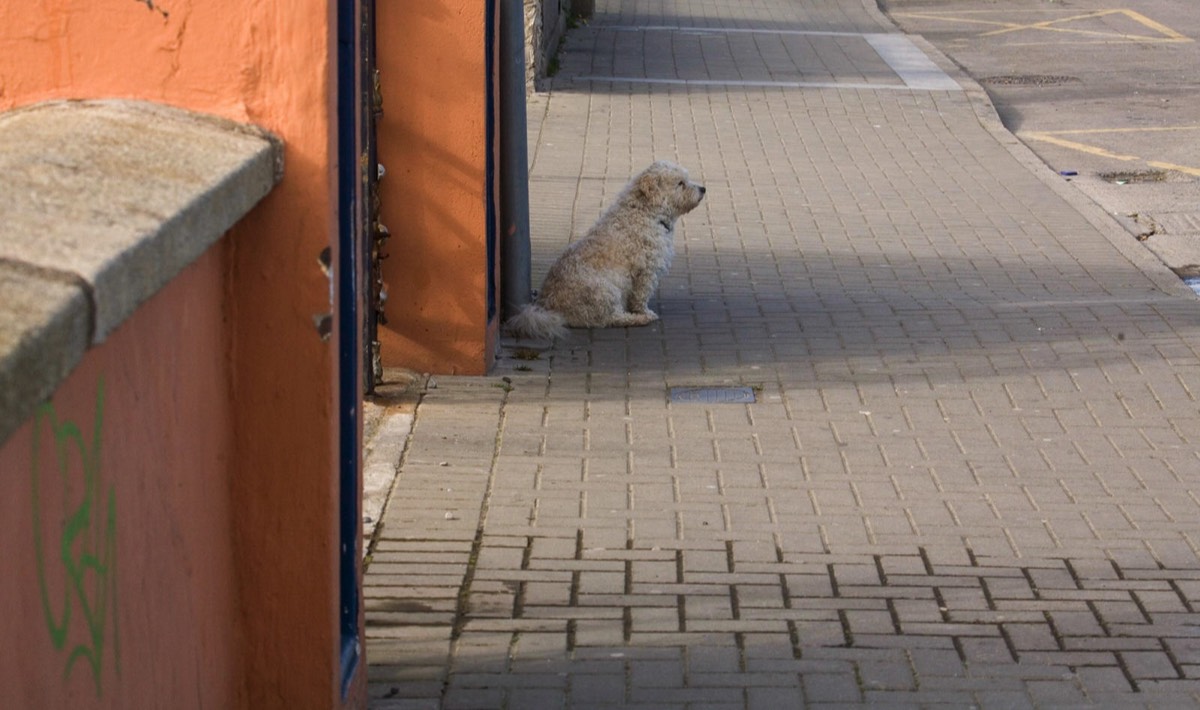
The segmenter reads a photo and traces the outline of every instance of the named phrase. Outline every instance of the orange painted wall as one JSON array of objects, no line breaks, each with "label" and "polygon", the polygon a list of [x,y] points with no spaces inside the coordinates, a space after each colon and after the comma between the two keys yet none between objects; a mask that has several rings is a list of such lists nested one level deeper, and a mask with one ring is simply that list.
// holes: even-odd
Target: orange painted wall
[{"label": "orange painted wall", "polygon": [[[336,380],[335,339],[323,343],[316,335],[312,316],[330,311],[328,280],[318,268],[318,255],[335,233],[333,56],[335,3],[325,0],[259,3],[236,0],[56,0],[52,2],[0,2],[0,111],[50,98],[124,97],[151,100],[258,124],[275,132],[285,142],[286,168],[282,184],[230,233],[225,283],[231,410],[227,424],[234,454],[229,458],[238,594],[244,650],[243,704],[261,707],[330,707],[339,706],[337,549]],[[360,672],[350,696],[353,704],[365,695],[365,683]]]},{"label": "orange painted wall", "polygon": [[377,7],[378,57],[385,110],[378,127],[380,161],[389,171],[380,184],[381,217],[393,234],[385,250],[391,255],[384,263],[384,278],[388,286],[387,325],[379,330],[384,364],[443,374],[486,374],[495,352],[495,324],[489,321],[487,310],[487,202],[496,198],[487,192],[487,161],[486,82],[496,80],[486,72],[486,4],[481,0],[422,0],[418,2],[380,2]]},{"label": "orange painted wall", "polygon": [[[0,708],[157,708],[179,691],[188,693],[171,707],[234,707],[242,693],[239,675],[243,649],[239,628],[235,557],[229,533],[237,516],[224,473],[235,455],[229,397],[230,373],[223,295],[225,240],[182,273],[99,346],[90,351],[36,419],[24,426],[0,448],[0,659]],[[89,521],[73,534],[72,523]]]}]

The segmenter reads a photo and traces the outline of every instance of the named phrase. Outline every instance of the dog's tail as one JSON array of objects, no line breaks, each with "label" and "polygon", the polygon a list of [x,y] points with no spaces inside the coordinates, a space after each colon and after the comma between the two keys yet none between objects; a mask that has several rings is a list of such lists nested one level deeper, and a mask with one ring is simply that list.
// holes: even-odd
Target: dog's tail
[{"label": "dog's tail", "polygon": [[516,337],[547,340],[555,340],[563,338],[567,335],[567,331],[565,319],[560,313],[546,309],[534,303],[526,305],[514,316],[506,322],[504,328],[507,333]]}]

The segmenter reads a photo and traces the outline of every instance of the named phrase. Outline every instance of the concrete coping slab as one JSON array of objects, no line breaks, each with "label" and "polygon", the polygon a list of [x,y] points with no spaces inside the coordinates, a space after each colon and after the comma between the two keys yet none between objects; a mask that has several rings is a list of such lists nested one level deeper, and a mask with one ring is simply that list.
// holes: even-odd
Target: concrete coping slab
[{"label": "concrete coping slab", "polygon": [[136,309],[209,248],[271,190],[282,177],[283,143],[263,129],[148,102],[121,100],[49,101],[0,114],[0,444],[60,385],[91,345],[100,343]]}]

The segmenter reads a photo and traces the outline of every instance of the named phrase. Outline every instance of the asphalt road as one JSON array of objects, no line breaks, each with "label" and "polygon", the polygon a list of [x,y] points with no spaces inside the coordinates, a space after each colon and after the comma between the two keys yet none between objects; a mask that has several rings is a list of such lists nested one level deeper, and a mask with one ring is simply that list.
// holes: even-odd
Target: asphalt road
[{"label": "asphalt road", "polygon": [[1131,233],[1183,277],[1200,275],[1200,90],[1200,14],[1192,0],[879,0],[883,9],[904,32],[922,35],[986,88],[1006,127],[1034,151],[1051,170],[1070,181],[1122,221]]}]

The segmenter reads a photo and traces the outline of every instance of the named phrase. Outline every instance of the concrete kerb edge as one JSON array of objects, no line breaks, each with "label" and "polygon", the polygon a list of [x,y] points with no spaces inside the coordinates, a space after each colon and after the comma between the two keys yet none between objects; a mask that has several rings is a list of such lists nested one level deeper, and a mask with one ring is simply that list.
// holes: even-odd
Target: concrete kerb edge
[{"label": "concrete kerb edge", "polygon": [[383,529],[383,520],[398,483],[403,464],[409,449],[420,403],[428,387],[436,385],[429,375],[397,368],[387,368],[384,372],[384,382],[364,403],[362,525],[364,542],[362,554],[365,559],[373,553]]},{"label": "concrete kerb edge", "polygon": [[373,430],[364,436],[362,519],[364,543],[363,556],[370,554],[376,541],[376,531],[381,528],[383,516],[398,479],[402,459],[407,449],[415,419],[415,412],[388,406],[376,406]]},{"label": "concrete kerb edge", "polygon": [[[1058,176],[1052,173],[1044,161],[1030,148],[1005,127],[994,104],[987,92],[962,66],[946,55],[920,35],[904,33],[940,68],[959,82],[981,126],[1022,165],[1102,234],[1131,264],[1143,272],[1164,293],[1195,297],[1195,293],[1154,253],[1137,242],[1135,232],[1116,215],[1110,213],[1083,192],[1067,184]],[[899,27],[882,6],[883,0],[863,0],[869,11],[879,13],[901,32]]]}]

